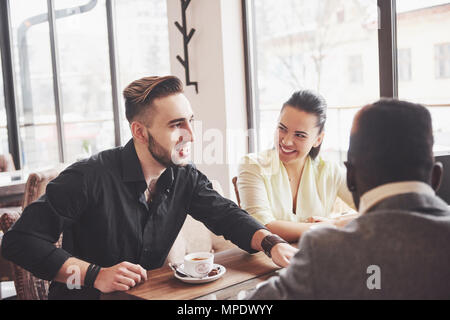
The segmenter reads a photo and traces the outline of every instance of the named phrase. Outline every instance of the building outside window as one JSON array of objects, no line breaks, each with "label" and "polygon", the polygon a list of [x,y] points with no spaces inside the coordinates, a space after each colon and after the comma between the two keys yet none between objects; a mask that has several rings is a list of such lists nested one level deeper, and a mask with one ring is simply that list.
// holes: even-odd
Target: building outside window
[{"label": "building outside window", "polygon": [[363,83],[363,63],[362,56],[360,55],[353,55],[348,58],[348,67],[349,83],[351,84],[362,85]]},{"label": "building outside window", "polygon": [[412,79],[411,60],[411,51],[408,47],[407,49],[399,49],[398,52],[398,77],[399,81],[409,81]]},{"label": "building outside window", "polygon": [[[450,29],[450,1],[434,0],[420,0],[416,1],[404,0],[397,0],[397,42],[398,48],[408,48],[412,54],[405,59],[405,54],[403,50],[398,50],[399,80],[399,98],[410,101],[421,103],[428,107],[432,117],[435,145],[437,149],[450,149],[450,32],[446,31]],[[404,63],[410,58],[410,70],[412,77],[410,81],[401,81],[404,74]]]},{"label": "building outside window", "polygon": [[441,78],[450,78],[450,43],[444,43],[446,44],[441,44],[435,45],[435,52],[436,60],[435,58],[436,72],[436,78],[440,79]]}]

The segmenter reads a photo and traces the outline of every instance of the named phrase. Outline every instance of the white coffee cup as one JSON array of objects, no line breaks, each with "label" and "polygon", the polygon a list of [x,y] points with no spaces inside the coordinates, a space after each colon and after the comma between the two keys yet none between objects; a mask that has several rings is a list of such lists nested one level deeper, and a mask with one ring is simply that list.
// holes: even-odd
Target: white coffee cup
[{"label": "white coffee cup", "polygon": [[192,277],[201,278],[207,276],[209,272],[213,269],[214,258],[214,254],[209,252],[198,252],[189,254],[184,257],[184,271]]}]

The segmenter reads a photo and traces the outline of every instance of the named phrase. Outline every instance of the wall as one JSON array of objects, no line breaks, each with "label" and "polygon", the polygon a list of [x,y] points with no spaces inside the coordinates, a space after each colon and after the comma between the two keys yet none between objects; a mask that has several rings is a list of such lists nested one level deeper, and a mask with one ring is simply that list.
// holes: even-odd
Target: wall
[{"label": "wall", "polygon": [[[192,0],[188,8],[186,15],[188,31],[192,28],[196,30],[189,44],[189,52],[190,74],[191,81],[198,81],[198,95],[194,86],[185,86],[185,94],[191,103],[196,120],[194,127],[196,137],[192,154],[194,164],[211,179],[218,180],[226,196],[235,199],[231,181],[232,177],[236,174],[237,158],[247,153],[246,139],[243,135],[246,130],[245,82],[242,29],[241,0]],[[185,76],[184,69],[176,58],[177,54],[184,58],[182,35],[173,22],[177,21],[182,25],[181,14],[181,2],[177,0],[167,0],[171,64],[171,72],[185,82]]]}]

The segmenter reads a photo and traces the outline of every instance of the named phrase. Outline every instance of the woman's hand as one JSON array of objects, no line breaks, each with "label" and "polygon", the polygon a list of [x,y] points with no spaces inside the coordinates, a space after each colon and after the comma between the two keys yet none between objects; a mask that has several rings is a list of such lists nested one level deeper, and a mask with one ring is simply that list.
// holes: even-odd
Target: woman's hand
[{"label": "woman's hand", "polygon": [[312,217],[308,217],[306,220],[307,223],[328,223],[332,224],[334,223],[334,219],[330,218],[328,218],[320,216],[310,216]]}]

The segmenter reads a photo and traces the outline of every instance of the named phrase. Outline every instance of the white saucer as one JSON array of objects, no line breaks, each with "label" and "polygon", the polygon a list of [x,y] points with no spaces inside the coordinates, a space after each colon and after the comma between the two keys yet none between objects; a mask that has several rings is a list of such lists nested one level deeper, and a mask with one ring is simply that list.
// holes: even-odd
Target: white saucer
[{"label": "white saucer", "polygon": [[[223,266],[219,264],[214,264],[213,269],[218,268],[219,268],[219,273],[216,275],[212,276],[208,276],[201,278],[196,278],[188,276],[184,277],[181,276],[174,272],[174,276],[178,279],[184,282],[189,283],[196,284],[205,283],[217,280],[218,279],[223,276],[226,272],[226,268]],[[182,264],[177,268],[180,268],[183,272],[184,270],[184,264]]]}]

